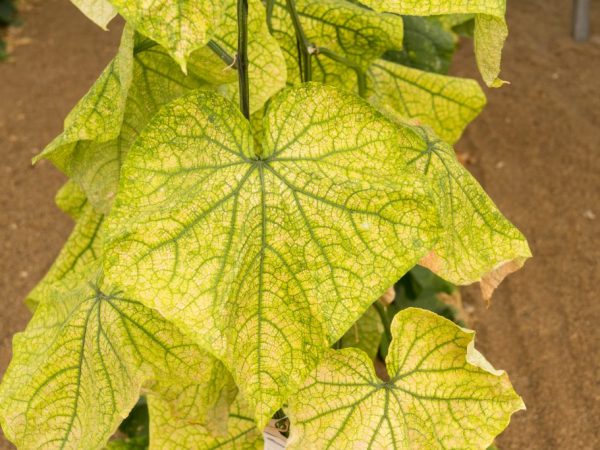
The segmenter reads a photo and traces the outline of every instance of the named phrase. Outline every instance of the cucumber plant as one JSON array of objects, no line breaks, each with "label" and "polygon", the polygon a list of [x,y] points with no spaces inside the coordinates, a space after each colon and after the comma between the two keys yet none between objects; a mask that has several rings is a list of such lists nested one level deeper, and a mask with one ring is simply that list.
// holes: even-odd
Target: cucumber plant
[{"label": "cucumber plant", "polygon": [[[525,407],[504,372],[495,370],[473,346],[473,333],[430,310],[452,317],[434,294],[479,281],[486,299],[505,276],[520,267],[531,254],[526,241],[456,158],[452,145],[486,104],[478,82],[446,75],[458,30],[473,35],[477,63],[486,85],[499,87],[500,54],[506,35],[505,0],[360,0],[203,0],[72,0],[77,6],[102,28],[118,13],[127,21],[117,54],[66,119],[64,130],[36,159],[49,159],[70,178],[57,195],[57,205],[77,221],[73,231],[50,271],[26,298],[34,316],[25,331],[14,336],[13,358],[0,387],[0,418],[5,435],[20,448],[102,449],[143,394],[149,417],[149,447],[157,449],[260,448],[265,427],[285,422],[288,448],[486,448],[507,425],[512,413]],[[377,300],[399,280],[397,290],[408,293],[391,303]],[[143,438],[107,444],[116,448],[146,446]]]}]

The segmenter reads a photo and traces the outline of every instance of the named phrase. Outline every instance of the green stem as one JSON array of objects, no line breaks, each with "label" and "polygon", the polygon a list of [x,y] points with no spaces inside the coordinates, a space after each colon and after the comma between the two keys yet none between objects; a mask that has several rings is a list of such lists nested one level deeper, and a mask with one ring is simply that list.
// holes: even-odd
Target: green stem
[{"label": "green stem", "polygon": [[366,98],[366,76],[361,66],[339,55],[331,50],[324,47],[318,47],[316,53],[321,54],[354,70],[356,74],[357,78],[358,90],[359,97]]},{"label": "green stem", "polygon": [[237,68],[237,64],[236,59],[227,52],[224,48],[220,46],[220,44],[213,40],[210,40],[207,45],[226,65],[232,67]]},{"label": "green stem", "polygon": [[268,28],[270,33],[273,34],[272,18],[275,1],[276,0],[266,0],[266,20]]},{"label": "green stem", "polygon": [[372,304],[374,308],[375,308],[379,315],[382,323],[384,327],[385,333],[388,343],[392,341],[391,326],[390,320],[386,310],[384,306],[378,300]]},{"label": "green stem", "polygon": [[286,0],[286,5],[292,21],[297,41],[299,56],[299,62],[301,79],[304,83],[312,80],[312,62],[311,58],[315,50],[314,46],[309,42],[301,24],[294,0]]},{"label": "green stem", "polygon": [[240,109],[245,117],[249,119],[250,115],[249,96],[248,61],[248,0],[237,0],[238,41],[237,64],[239,83]]}]

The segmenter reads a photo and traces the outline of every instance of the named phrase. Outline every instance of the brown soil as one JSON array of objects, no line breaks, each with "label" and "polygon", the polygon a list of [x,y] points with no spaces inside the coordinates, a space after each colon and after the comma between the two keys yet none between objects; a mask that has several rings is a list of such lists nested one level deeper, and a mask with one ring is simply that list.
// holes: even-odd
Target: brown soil
[{"label": "brown soil", "polygon": [[[531,0],[510,3],[508,16],[511,34],[504,56],[504,75],[513,85],[489,92],[489,106],[456,147],[472,161],[470,167],[503,211],[528,235],[535,257],[521,271],[509,277],[498,290],[489,309],[483,307],[475,288],[466,289],[467,300],[476,305],[478,345],[496,366],[506,369],[528,405],[528,411],[519,413],[498,441],[502,449],[600,449],[600,303],[593,295],[600,280],[600,152],[600,5],[595,4],[592,23],[598,34],[585,44],[574,44],[569,36],[571,0]],[[0,299],[0,374],[9,362],[11,335],[23,329],[30,315],[21,300],[47,270],[73,225],[54,205],[53,196],[65,178],[46,162],[32,169],[29,160],[61,130],[63,117],[91,84],[116,49],[120,25],[105,33],[88,21],[66,0],[29,1],[23,15],[25,26],[15,35],[14,61],[0,65],[0,144],[2,176],[0,180]],[[460,49],[454,72],[476,77],[470,47]],[[12,448],[0,437],[0,448]]]}]

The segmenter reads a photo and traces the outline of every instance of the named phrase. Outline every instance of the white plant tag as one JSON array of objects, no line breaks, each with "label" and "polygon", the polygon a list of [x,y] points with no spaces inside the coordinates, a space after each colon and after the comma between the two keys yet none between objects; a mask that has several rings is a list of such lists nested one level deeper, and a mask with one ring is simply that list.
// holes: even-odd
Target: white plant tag
[{"label": "white plant tag", "polygon": [[264,450],[283,450],[286,448],[287,438],[281,434],[275,425],[276,421],[272,419],[269,423],[265,428],[263,432],[264,446]]}]

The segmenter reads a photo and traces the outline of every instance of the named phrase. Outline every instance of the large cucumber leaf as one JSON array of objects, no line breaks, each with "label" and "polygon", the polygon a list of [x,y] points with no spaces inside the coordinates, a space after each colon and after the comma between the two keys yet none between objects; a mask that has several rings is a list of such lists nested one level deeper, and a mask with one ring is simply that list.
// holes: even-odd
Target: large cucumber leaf
[{"label": "large cucumber leaf", "polygon": [[486,103],[486,98],[477,82],[469,79],[453,77],[426,72],[383,60],[377,60],[371,66],[368,72],[373,92],[369,99],[375,106],[393,115],[398,114],[403,118],[410,119],[430,126],[440,138],[449,143],[454,143],[459,139],[466,126],[480,113]]},{"label": "large cucumber leaf", "polygon": [[495,87],[501,86],[504,82],[498,78],[500,70],[502,48],[508,34],[505,18],[506,0],[361,0],[361,2],[377,11],[385,11],[404,15],[423,16],[429,16],[453,14],[474,14],[475,20],[474,30],[475,52],[478,66],[484,80],[488,86]]},{"label": "large cucumber leaf", "polygon": [[[235,106],[211,92],[199,92],[173,102],[163,108],[134,144],[124,166],[119,192],[108,226],[106,269],[112,281],[150,307],[157,309],[226,363],[255,412],[258,426],[262,426],[317,363],[324,348],[339,339],[373,302],[423,255],[434,267],[461,280],[476,273],[482,275],[514,257],[512,250],[528,251],[524,239],[497,210],[455,158],[452,149],[432,140],[419,128],[397,125],[353,95],[328,86],[309,83],[283,92],[270,102],[260,134],[254,134]],[[480,244],[469,253],[462,248],[465,238]],[[450,194],[440,185],[452,181]],[[486,252],[482,258],[475,254],[479,247]]]},{"label": "large cucumber leaf", "polygon": [[494,369],[473,346],[474,334],[429,311],[410,308],[397,314],[392,324],[393,338],[386,361],[390,379],[384,382],[376,376],[372,361],[358,349],[330,350],[297,395],[292,397],[286,410],[292,425],[288,449],[321,448],[350,449],[362,448],[440,449],[456,448],[478,449],[487,447],[508,424],[512,413],[525,408],[522,400],[514,391],[505,373]]},{"label": "large cucumber leaf", "polygon": [[[372,302],[431,249],[440,229],[432,198],[418,171],[405,169],[413,154],[400,150],[409,143],[403,130],[355,96],[321,84],[306,84],[284,92],[271,101],[264,120],[263,135],[253,137],[249,124],[234,105],[209,92],[200,92],[175,101],[163,108],[134,144],[125,163],[119,193],[110,217],[106,264],[110,279],[150,307],[156,308],[226,363],[255,412],[259,427],[265,423],[316,364],[324,348],[339,339]],[[393,179],[381,174],[395,172]]]},{"label": "large cucumber leaf", "polygon": [[[137,401],[142,387],[161,392],[166,383],[199,386],[202,394],[197,403],[198,421],[209,424],[208,418],[221,410],[212,406],[223,404],[222,394],[230,392],[230,376],[221,363],[200,350],[175,327],[156,312],[131,299],[124,297],[104,282],[94,263],[86,273],[72,273],[81,283],[59,281],[45,287],[45,296],[39,295],[40,303],[25,332],[14,335],[13,358],[0,386],[0,420],[5,435],[21,449],[56,448],[101,449]],[[211,418],[213,423],[226,417]]]}]

